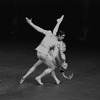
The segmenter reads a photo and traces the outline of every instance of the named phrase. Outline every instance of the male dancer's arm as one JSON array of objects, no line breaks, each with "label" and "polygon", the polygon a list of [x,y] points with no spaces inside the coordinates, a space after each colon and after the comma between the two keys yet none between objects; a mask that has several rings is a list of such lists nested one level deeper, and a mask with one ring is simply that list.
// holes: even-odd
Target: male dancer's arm
[{"label": "male dancer's arm", "polygon": [[68,65],[66,62],[66,54],[65,56],[64,52],[60,52],[60,60],[61,60],[60,64],[61,62],[60,66],[61,64],[60,69],[61,74],[62,73],[67,69]]},{"label": "male dancer's arm", "polygon": [[64,15],[62,15],[58,20],[57,18],[57,23],[54,29],[53,30],[53,34],[56,35],[57,35],[57,32],[62,21],[64,17]]},{"label": "male dancer's arm", "polygon": [[60,42],[59,43],[59,50],[61,58],[65,63],[66,60],[66,55],[64,53],[66,50],[66,44],[62,41]]},{"label": "male dancer's arm", "polygon": [[[67,64],[66,61],[66,56],[64,52],[66,51],[66,44],[64,42],[60,42],[59,45],[59,57],[61,61],[60,65],[64,67],[63,65]],[[66,69],[66,68],[65,67],[65,69]]]},{"label": "male dancer's arm", "polygon": [[62,49],[60,49],[61,51],[60,50],[61,57],[62,61],[63,59],[62,64],[60,68],[60,71],[63,77],[67,79],[70,79],[71,80],[73,76],[73,72],[71,75],[67,76],[66,76],[64,72],[66,71],[68,67],[68,63],[66,63],[66,56],[64,52],[66,51],[66,44],[62,42],[62,46],[61,44]]},{"label": "male dancer's arm", "polygon": [[32,19],[28,19],[26,16],[26,20],[29,25],[30,25],[39,32],[40,32],[46,35],[46,33],[50,32],[46,30],[45,30],[42,28],[41,28],[33,23],[32,24]]}]

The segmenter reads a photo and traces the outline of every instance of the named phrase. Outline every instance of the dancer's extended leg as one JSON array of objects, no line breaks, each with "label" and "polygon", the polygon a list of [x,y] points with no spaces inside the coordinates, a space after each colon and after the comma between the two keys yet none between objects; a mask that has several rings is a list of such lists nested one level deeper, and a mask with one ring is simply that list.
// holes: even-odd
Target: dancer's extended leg
[{"label": "dancer's extended leg", "polygon": [[24,82],[25,78],[31,74],[36,68],[38,66],[43,62],[40,60],[38,60],[28,72],[21,78],[20,83],[21,84]]}]

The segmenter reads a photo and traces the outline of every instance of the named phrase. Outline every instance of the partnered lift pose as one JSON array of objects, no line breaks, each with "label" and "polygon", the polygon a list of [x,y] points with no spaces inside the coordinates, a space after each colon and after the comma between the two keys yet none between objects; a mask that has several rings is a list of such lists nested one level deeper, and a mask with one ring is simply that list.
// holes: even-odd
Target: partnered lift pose
[{"label": "partnered lift pose", "polygon": [[[45,71],[44,69],[44,72],[34,79],[41,85],[43,85],[42,81],[41,80],[43,77],[51,73],[51,75],[55,80],[58,85],[60,82],[60,81],[57,77],[55,73],[55,68],[57,67],[56,60],[60,60],[58,61],[60,62],[62,58],[63,62],[62,65],[61,65],[63,69],[67,69],[68,65],[65,61],[66,59],[66,57],[64,53],[66,46],[62,41],[63,38],[64,40],[64,35],[60,36],[59,34],[57,37],[57,33],[60,25],[64,17],[64,15],[62,15],[58,20],[57,18],[57,23],[54,29],[53,28],[53,32],[49,30],[45,30],[36,25],[32,23],[32,19],[28,19],[26,16],[26,20],[29,25],[30,25],[39,32],[44,34],[45,36],[38,47],[34,50],[37,50],[37,56],[39,60],[35,63],[27,73],[21,78],[20,83],[21,84],[23,83],[27,76],[29,76],[36,68],[38,66],[43,63],[48,67]],[[71,77],[64,76],[64,73],[61,74],[66,78],[72,79],[71,78]]]}]

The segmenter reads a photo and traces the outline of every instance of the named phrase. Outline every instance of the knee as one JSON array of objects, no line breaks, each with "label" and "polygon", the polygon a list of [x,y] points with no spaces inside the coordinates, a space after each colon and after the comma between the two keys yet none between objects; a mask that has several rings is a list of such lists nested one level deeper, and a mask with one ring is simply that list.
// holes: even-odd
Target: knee
[{"label": "knee", "polygon": [[34,71],[34,67],[33,66],[30,70],[31,72]]},{"label": "knee", "polygon": [[55,66],[52,66],[51,69],[53,72],[55,70]]},{"label": "knee", "polygon": [[54,70],[54,68],[49,68],[47,69],[46,70],[47,73],[52,73]]},{"label": "knee", "polygon": [[49,67],[47,68],[50,68],[53,72],[55,70],[55,66],[51,64],[46,65]]}]

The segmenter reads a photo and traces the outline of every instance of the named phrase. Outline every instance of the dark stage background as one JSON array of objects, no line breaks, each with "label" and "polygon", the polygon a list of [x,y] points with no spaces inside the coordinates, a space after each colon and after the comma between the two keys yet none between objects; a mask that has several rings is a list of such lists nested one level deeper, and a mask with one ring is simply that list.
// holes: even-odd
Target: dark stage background
[{"label": "dark stage background", "polygon": [[[100,38],[100,32],[99,28],[100,24],[100,0],[0,0],[0,100],[57,100],[100,100],[100,44],[99,46]],[[61,24],[59,29],[65,32],[66,36],[64,40],[66,44],[67,48],[66,52],[67,60],[69,66],[67,71],[64,73],[67,75],[73,72],[74,76],[71,80],[67,80],[62,77],[57,69],[57,76],[61,81],[61,85],[56,85],[52,77],[49,75],[43,78],[44,87],[38,85],[34,78],[38,75],[43,72],[46,67],[45,65],[40,65],[34,73],[28,77],[22,85],[19,85],[19,81],[21,78],[38,59],[36,55],[36,51],[34,49],[38,46],[42,39],[43,39],[44,35],[38,32],[26,23],[25,17],[32,18],[34,23],[39,26],[43,28],[48,30],[52,30],[56,24],[56,19],[61,17],[61,15],[65,15],[64,19]]]},{"label": "dark stage background", "polygon": [[60,29],[64,31],[66,34],[66,38],[65,40],[69,46],[71,44],[68,44],[68,43],[75,44],[83,42],[88,42],[85,44],[89,43],[89,45],[96,45],[98,46],[100,40],[99,37],[100,30],[99,29],[99,25],[100,19],[99,21],[100,14],[99,16],[100,6],[100,1],[98,0],[55,0],[47,0],[49,1],[44,0],[40,1],[41,0],[1,0],[0,3],[0,13],[1,11],[0,17],[0,21],[1,31],[0,38],[5,41],[5,40],[12,41],[10,40],[15,40],[19,41],[20,40],[32,42],[39,42],[40,44],[40,41],[43,37],[43,35],[42,35],[33,29],[26,23],[25,18],[25,17],[32,18],[34,23],[45,29],[48,29],[53,30],[53,29],[56,24],[56,19],[60,17],[63,13],[65,16],[63,21],[61,24]]}]

